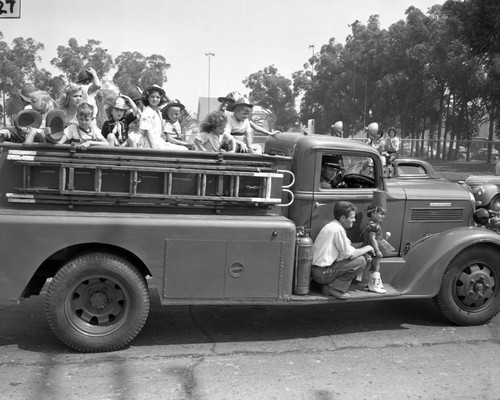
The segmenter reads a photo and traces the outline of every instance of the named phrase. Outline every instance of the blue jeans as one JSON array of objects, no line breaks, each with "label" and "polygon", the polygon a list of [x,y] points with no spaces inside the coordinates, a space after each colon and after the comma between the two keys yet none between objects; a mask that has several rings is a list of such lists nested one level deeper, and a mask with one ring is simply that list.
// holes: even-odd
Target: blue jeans
[{"label": "blue jeans", "polygon": [[329,287],[345,293],[348,289],[353,279],[357,276],[359,272],[365,268],[367,262],[365,256],[360,256],[354,259],[349,259],[336,262],[327,267],[312,266],[312,277],[314,281],[322,285],[326,285]]}]

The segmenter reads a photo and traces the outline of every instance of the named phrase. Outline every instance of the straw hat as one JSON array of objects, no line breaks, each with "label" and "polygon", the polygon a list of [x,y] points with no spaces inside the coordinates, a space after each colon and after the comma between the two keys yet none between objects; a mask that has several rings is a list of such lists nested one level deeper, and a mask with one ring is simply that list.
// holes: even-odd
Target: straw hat
[{"label": "straw hat", "polygon": [[51,143],[58,143],[64,134],[65,122],[66,115],[64,111],[60,109],[55,109],[48,112],[46,118],[46,127],[50,128],[51,131],[52,132],[46,135],[46,140]]},{"label": "straw hat", "polygon": [[218,97],[218,101],[222,103],[222,102],[226,102],[230,103],[234,102],[239,98],[243,97],[239,92],[235,91],[229,93],[224,97]]},{"label": "straw hat", "polygon": [[108,105],[117,109],[125,111],[129,109],[129,107],[126,100],[121,96],[117,96],[114,100],[107,103]]},{"label": "straw hat", "polygon": [[29,127],[40,128],[42,121],[42,115],[38,111],[32,110],[23,110],[19,112],[16,116],[14,120],[14,124],[18,131],[21,132],[23,128],[31,128]]},{"label": "straw hat", "polygon": [[37,91],[37,90],[34,85],[30,83],[31,84],[26,84],[19,90],[19,94],[21,98],[25,101],[29,103],[31,103],[31,101],[30,94],[33,92]]},{"label": "straw hat", "polygon": [[227,110],[230,111],[234,111],[234,109],[238,106],[242,106],[240,105],[247,106],[252,108],[254,107],[253,104],[251,104],[247,98],[243,96],[239,98],[232,103],[227,106]]}]

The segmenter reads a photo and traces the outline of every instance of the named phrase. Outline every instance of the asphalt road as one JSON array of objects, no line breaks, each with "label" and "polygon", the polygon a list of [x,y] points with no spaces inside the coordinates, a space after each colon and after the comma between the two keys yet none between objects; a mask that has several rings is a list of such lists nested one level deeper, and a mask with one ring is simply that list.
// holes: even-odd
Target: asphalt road
[{"label": "asphalt road", "polygon": [[153,301],[151,313],[144,329],[128,348],[113,353],[81,354],[69,350],[54,337],[44,319],[43,298],[35,296],[18,306],[0,307],[0,399],[169,399],[229,399],[313,399],[318,400],[349,399],[500,399],[500,316],[485,326],[469,327],[454,326],[441,317],[430,300],[404,300],[305,306],[181,306],[166,308]]}]

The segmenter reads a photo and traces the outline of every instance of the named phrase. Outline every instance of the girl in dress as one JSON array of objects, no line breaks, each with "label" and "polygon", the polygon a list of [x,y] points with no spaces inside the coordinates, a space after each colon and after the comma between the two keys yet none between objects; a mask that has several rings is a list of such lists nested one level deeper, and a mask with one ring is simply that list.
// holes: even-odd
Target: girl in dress
[{"label": "girl in dress", "polygon": [[363,231],[364,237],[364,244],[372,246],[376,254],[372,258],[371,262],[370,277],[368,282],[367,289],[374,292],[382,294],[386,293],[386,290],[384,289],[380,275],[380,258],[395,255],[395,249],[386,239],[390,238],[390,233],[388,231],[384,237],[384,234],[380,223],[385,219],[386,211],[384,208],[370,204],[367,209],[367,214],[369,221]]}]

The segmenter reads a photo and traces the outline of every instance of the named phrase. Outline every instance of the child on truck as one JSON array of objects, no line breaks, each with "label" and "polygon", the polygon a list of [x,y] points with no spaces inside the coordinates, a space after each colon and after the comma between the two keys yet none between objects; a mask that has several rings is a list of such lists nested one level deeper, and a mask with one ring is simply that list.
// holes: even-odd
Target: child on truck
[{"label": "child on truck", "polygon": [[254,154],[262,154],[262,150],[261,146],[257,144],[253,145],[253,139],[252,130],[249,119],[253,106],[245,97],[241,97],[227,107],[227,111],[233,111],[232,115],[228,116],[228,123],[224,132],[231,134],[235,138],[237,147],[235,151],[240,152]]},{"label": "child on truck", "polygon": [[64,134],[58,144],[71,143],[75,143],[79,144],[80,149],[85,150],[91,145],[108,146],[109,144],[107,140],[102,135],[100,130],[96,126],[92,124],[94,113],[94,107],[88,103],[84,102],[78,105],[76,112],[76,118],[78,122],[78,125],[71,124],[64,130]]},{"label": "child on truck", "polygon": [[185,149],[192,149],[194,146],[190,143],[187,142],[182,139],[181,132],[180,118],[182,112],[185,108],[185,106],[177,100],[174,101],[167,103],[165,107],[161,110],[164,121],[164,127],[163,131],[165,135],[165,140],[169,143],[178,146],[180,151],[182,146]]},{"label": "child on truck", "polygon": [[364,244],[373,246],[375,254],[372,258],[370,272],[371,272],[368,283],[366,288],[370,291],[382,294],[386,293],[386,290],[384,289],[380,275],[380,258],[394,255],[396,249],[385,239],[391,236],[388,231],[385,238],[381,227],[381,223],[385,218],[386,214],[386,210],[380,206],[370,204],[367,209],[367,214],[369,221],[363,230],[364,238]]},{"label": "child on truck", "polygon": [[194,142],[195,150],[210,152],[228,151],[233,152],[235,151],[236,143],[234,137],[226,132],[225,131],[227,123],[227,117],[223,111],[216,111],[209,114],[201,124],[201,132],[195,137]]},{"label": "child on truck", "polygon": [[[122,94],[115,98],[112,102],[108,103],[108,107],[106,111],[108,118],[103,124],[101,133],[108,141],[111,146],[137,147],[138,137],[133,134],[129,134],[129,125],[142,115],[141,114],[138,108],[131,98]],[[132,112],[128,113],[129,107],[132,107]]]}]

